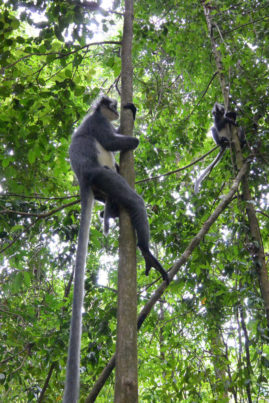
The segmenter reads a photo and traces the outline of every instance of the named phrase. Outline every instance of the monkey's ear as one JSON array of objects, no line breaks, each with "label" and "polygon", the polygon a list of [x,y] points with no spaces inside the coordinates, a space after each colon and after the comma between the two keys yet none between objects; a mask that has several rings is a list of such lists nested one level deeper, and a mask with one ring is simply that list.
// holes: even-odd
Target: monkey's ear
[{"label": "monkey's ear", "polygon": [[132,111],[133,115],[133,120],[135,120],[136,114],[137,109],[133,103],[128,103],[122,107],[125,109],[130,109]]},{"label": "monkey's ear", "polygon": [[224,115],[225,111],[224,107],[223,105],[218,103],[219,102],[215,102],[212,112],[213,116],[217,115],[218,114]]}]

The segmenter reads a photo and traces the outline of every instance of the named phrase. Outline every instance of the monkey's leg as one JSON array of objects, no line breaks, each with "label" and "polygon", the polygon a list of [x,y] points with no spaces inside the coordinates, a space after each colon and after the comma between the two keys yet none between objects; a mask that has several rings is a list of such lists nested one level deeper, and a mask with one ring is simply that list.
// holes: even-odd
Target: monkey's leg
[{"label": "monkey's leg", "polygon": [[142,253],[146,263],[146,274],[147,276],[152,266],[159,271],[165,281],[169,282],[167,273],[166,272],[158,261],[152,254],[149,249],[149,239],[150,237],[148,219],[143,199],[131,188],[124,178],[115,172],[107,168],[100,167],[91,171],[90,180],[92,184],[106,193],[110,199],[114,202],[124,207],[130,215],[133,226],[137,234],[138,241],[138,245]]},{"label": "monkey's leg", "polygon": [[104,235],[107,235],[109,231],[109,219],[112,218],[119,217],[119,209],[117,204],[113,202],[114,201],[110,198],[107,198],[105,205],[103,214],[104,222]]}]

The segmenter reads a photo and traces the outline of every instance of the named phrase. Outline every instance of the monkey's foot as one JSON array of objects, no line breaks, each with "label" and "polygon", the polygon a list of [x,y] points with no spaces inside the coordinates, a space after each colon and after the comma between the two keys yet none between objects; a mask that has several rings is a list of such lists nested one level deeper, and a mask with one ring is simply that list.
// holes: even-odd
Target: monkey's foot
[{"label": "monkey's foot", "polygon": [[169,284],[169,278],[167,273],[159,262],[152,254],[149,250],[145,250],[141,249],[142,254],[145,260],[146,266],[145,274],[148,276],[151,267],[154,267],[161,275],[164,281],[166,281],[167,284]]}]

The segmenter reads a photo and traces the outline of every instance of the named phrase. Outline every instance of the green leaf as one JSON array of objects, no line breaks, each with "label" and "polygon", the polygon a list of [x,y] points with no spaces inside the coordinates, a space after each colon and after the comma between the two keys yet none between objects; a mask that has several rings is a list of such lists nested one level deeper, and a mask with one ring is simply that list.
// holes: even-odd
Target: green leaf
[{"label": "green leaf", "polygon": [[29,273],[30,272],[25,271],[23,272],[24,278],[24,283],[28,289],[29,286],[30,288],[31,282],[31,277]]},{"label": "green leaf", "polygon": [[13,281],[12,284],[12,289],[14,293],[20,292],[18,291],[21,289],[23,282],[23,274],[22,272],[18,272],[15,276]]},{"label": "green leaf", "polygon": [[34,148],[29,150],[27,155],[29,163],[32,164],[36,161],[36,157],[37,157],[35,149]]}]

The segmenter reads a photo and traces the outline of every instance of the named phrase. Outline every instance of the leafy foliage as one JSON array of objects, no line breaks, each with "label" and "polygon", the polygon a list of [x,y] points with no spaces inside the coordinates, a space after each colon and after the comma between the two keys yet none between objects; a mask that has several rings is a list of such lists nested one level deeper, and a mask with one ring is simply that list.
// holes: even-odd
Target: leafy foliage
[{"label": "leafy foliage", "polygon": [[[0,7],[0,58],[2,78],[0,85],[0,149],[1,183],[0,204],[1,278],[0,309],[1,316],[0,377],[0,401],[37,401],[50,374],[45,394],[46,402],[60,401],[62,397],[72,294],[70,287],[80,212],[77,187],[68,161],[70,134],[101,90],[116,97],[120,72],[121,4],[116,0],[109,12],[97,2],[61,1],[24,1],[6,0]],[[238,400],[249,401],[249,394],[259,402],[268,401],[268,335],[257,270],[252,259],[255,249],[239,193],[214,225],[143,325],[139,334],[139,392],[141,402],[201,402]],[[134,72],[134,101],[138,108],[135,133],[140,139],[140,146],[135,152],[137,190],[147,202],[153,245],[167,269],[177,260],[231,185],[235,171],[229,152],[204,183],[199,196],[193,193],[193,180],[211,160],[211,156],[189,168],[156,179],[146,180],[184,167],[212,148],[213,142],[208,134],[211,123],[211,108],[215,101],[222,102],[221,92],[201,1],[161,1],[135,2],[133,54]],[[244,156],[252,156],[249,182],[265,248],[268,253],[268,176],[269,129],[268,114],[268,6],[266,1],[216,1],[210,5],[215,24],[214,31],[222,58],[224,73],[229,78],[231,106],[238,111],[240,125],[245,128],[247,139]],[[103,238],[99,213],[102,207],[96,204],[91,230],[83,322],[81,395],[84,400],[115,349],[118,230],[114,224],[108,239]],[[141,309],[157,287],[153,277],[145,278],[143,258],[138,253],[139,304]],[[113,376],[101,392],[98,402],[113,401]],[[95,33],[98,27],[109,37],[97,41]],[[106,282],[101,282],[100,273],[106,272]]]}]

